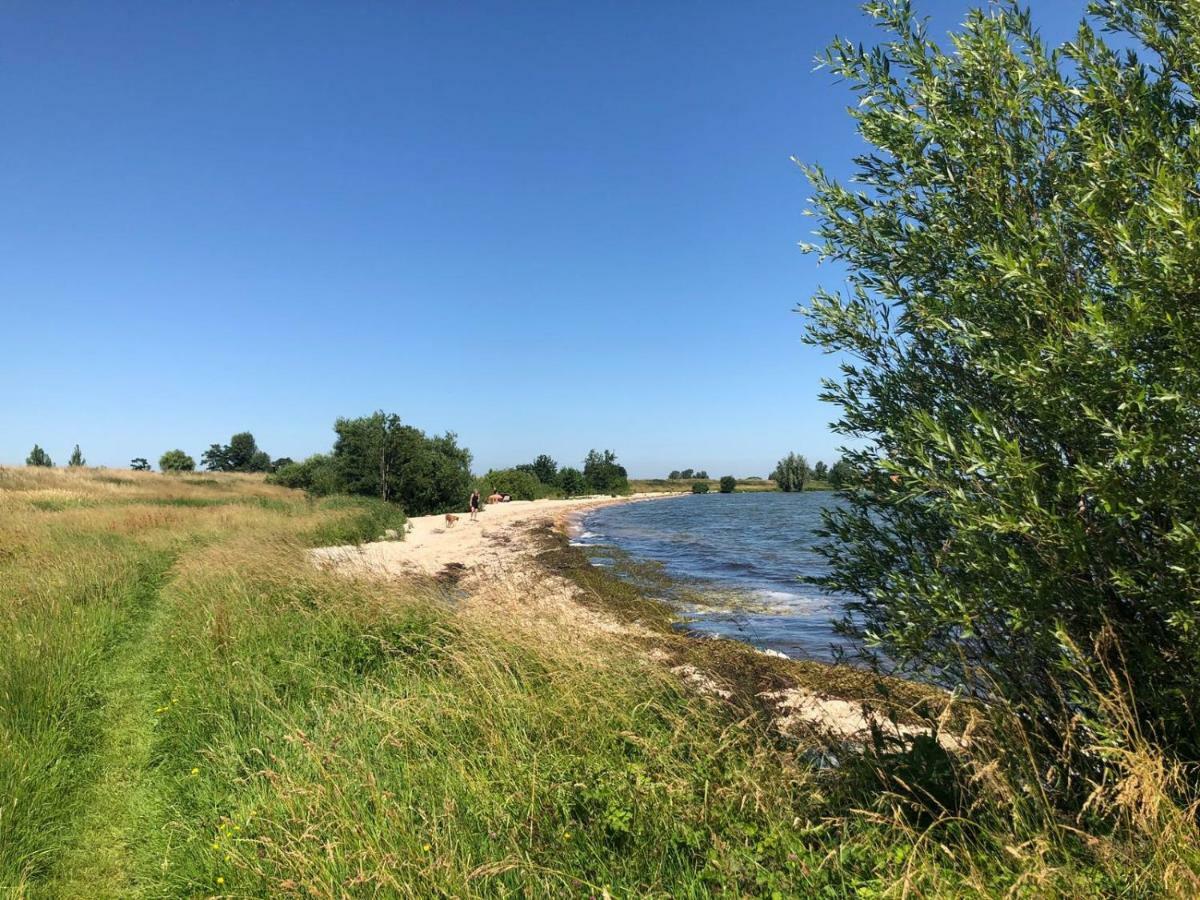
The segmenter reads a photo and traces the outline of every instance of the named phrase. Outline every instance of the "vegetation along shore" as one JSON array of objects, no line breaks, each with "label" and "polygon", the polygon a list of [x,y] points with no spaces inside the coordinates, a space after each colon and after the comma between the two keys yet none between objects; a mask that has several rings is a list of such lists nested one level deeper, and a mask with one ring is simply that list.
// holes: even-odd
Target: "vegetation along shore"
[{"label": "vegetation along shore", "polygon": [[[485,510],[478,525],[416,519],[408,535],[416,559],[432,541],[470,534],[461,556],[448,544],[421,565],[405,566],[405,542],[370,542],[409,530],[392,505],[368,498],[315,498],[250,475],[0,469],[3,658],[0,662],[0,787],[6,800],[0,843],[0,884],[20,895],[338,895],[359,892],[492,896],[514,891],[618,896],[634,893],[887,893],[900,883],[915,892],[990,892],[1035,879],[1072,894],[1102,894],[1124,884],[1188,884],[1194,832],[1160,802],[1150,868],[1141,842],[1060,825],[1043,800],[993,767],[1000,736],[942,693],[840,667],[766,657],[732,641],[695,641],[671,629],[672,613],[636,581],[593,568],[562,532],[568,514],[601,500],[513,502]],[[362,563],[395,548],[395,570]],[[863,703],[877,711],[865,734]],[[1144,800],[1166,785],[1143,782]],[[954,825],[969,808],[975,826]]]}]

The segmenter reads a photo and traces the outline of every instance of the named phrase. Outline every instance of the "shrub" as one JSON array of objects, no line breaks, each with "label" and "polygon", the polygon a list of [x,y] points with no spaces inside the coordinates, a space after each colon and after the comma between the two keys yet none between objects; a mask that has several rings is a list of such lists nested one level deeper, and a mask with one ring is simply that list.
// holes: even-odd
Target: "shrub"
[{"label": "shrub", "polygon": [[710,485],[706,482],[693,482],[691,490],[693,494],[707,494],[710,490]]},{"label": "shrub", "polygon": [[284,464],[266,478],[268,482],[291,488],[303,490],[314,496],[324,496],[344,492],[344,485],[332,456],[325,454],[316,454],[301,462],[295,462]]},{"label": "shrub", "polygon": [[39,445],[35,444],[26,460],[26,465],[30,466],[47,467],[53,467],[53,462],[49,455]]},{"label": "shrub", "polygon": [[[852,192],[811,168],[822,255],[845,264],[849,287],[845,294],[819,291],[810,304],[809,342],[853,357],[822,395],[841,407],[837,430],[863,442],[848,458],[861,479],[843,486],[846,505],[828,512],[830,576],[822,584],[851,598],[845,628],[915,671],[962,685],[972,695],[1009,700],[1048,753],[1070,743],[1070,722],[1104,722],[1105,711],[1087,688],[1088,672],[1105,666],[1125,672],[1140,730],[1185,759],[1200,759],[1200,536],[1194,520],[1200,505],[1200,389],[1197,239],[1200,229],[1195,48],[1200,45],[1200,18],[1167,2],[1094,2],[1101,26],[1122,33],[1122,44],[1148,45],[1153,64],[1110,48],[1089,22],[1061,52],[1047,52],[1026,15],[1007,4],[970,14],[950,56],[928,39],[906,4],[870,4],[895,38],[878,49],[835,43],[826,62],[863,98],[854,111],[862,136],[877,149],[859,160]],[[1103,766],[1089,755],[1057,769],[1063,779]]]},{"label": "shrub", "polygon": [[177,472],[192,471],[196,468],[194,459],[183,451],[178,449],[166,451],[159,459],[159,469],[164,472]]},{"label": "shrub", "polygon": [[550,489],[544,485],[530,472],[514,468],[501,470],[490,470],[478,480],[478,488],[484,497],[494,492],[511,495],[512,499],[521,500],[533,500],[546,496]]},{"label": "shrub", "polygon": [[737,482],[734,476],[729,475],[721,477],[719,487],[721,493],[731,493],[735,491]]}]

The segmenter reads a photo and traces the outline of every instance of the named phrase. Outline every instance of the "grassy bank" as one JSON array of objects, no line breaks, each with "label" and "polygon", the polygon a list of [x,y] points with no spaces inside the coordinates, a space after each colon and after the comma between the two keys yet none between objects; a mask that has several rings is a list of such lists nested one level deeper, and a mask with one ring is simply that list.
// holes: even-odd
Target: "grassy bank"
[{"label": "grassy bank", "polygon": [[[397,524],[393,510],[362,501],[320,501],[243,476],[181,478],[111,472],[0,470],[0,729],[0,890],[19,896],[793,896],[990,895],[1011,889],[1077,895],[1164,893],[1183,883],[1193,865],[1163,826],[1154,853],[1136,831],[1084,834],[1034,816],[1032,801],[979,786],[941,810],[900,787],[904,771],[869,753],[833,769],[816,764],[818,748],[782,738],[753,707],[757,686],[747,681],[730,702],[694,695],[632,640],[599,633],[550,639],[502,618],[462,614],[438,586],[348,580],[309,566],[305,549],[318,543],[370,538]],[[630,619],[667,619],[646,597],[590,578],[564,556],[557,566],[610,612],[623,604]],[[905,756],[912,783],[931,776]]]}]

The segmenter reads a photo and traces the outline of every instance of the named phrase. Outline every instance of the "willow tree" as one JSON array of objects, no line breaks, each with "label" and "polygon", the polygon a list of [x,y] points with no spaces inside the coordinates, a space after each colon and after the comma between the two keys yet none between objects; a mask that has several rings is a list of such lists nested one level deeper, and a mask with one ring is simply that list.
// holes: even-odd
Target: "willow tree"
[{"label": "willow tree", "polygon": [[[839,432],[859,439],[849,461],[858,476],[844,482],[847,505],[827,517],[829,586],[850,595],[850,615],[842,626],[905,667],[956,682],[977,695],[1010,699],[1049,743],[1063,740],[1065,721],[1086,721],[1099,712],[1085,682],[1104,663],[1124,672],[1146,732],[1189,759],[1200,755],[1200,210],[1200,7],[1164,0],[1094,2],[1074,41],[1055,50],[1043,45],[1027,13],[1005,2],[970,15],[947,51],[933,42],[905,2],[867,4],[891,37],[875,49],[835,42],[825,62],[859,97],[852,115],[871,150],[856,160],[853,191],[811,167],[819,241],[808,248],[840,263],[849,275],[844,291],[819,291],[808,306],[808,341],[848,359],[822,396],[840,406]],[[1112,50],[1101,34],[1118,31],[1138,52]]]}]

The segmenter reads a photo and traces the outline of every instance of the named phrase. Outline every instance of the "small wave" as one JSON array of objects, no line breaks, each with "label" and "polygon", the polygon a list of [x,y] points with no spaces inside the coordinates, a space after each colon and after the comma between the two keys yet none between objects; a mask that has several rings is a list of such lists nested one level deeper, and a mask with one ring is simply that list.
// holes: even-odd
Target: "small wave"
[{"label": "small wave", "polygon": [[754,591],[754,596],[758,597],[764,600],[779,602],[795,602],[805,599],[801,594],[793,592],[763,589]]}]

